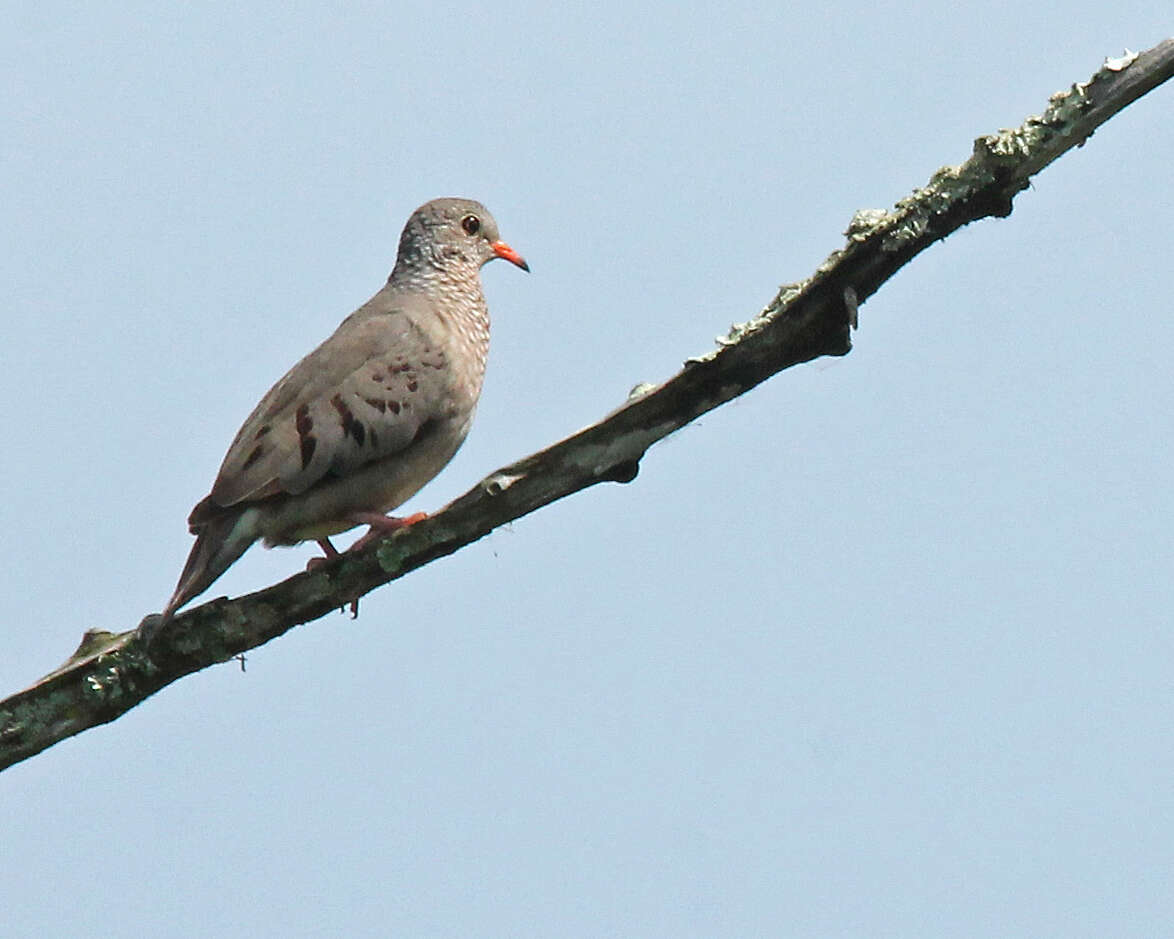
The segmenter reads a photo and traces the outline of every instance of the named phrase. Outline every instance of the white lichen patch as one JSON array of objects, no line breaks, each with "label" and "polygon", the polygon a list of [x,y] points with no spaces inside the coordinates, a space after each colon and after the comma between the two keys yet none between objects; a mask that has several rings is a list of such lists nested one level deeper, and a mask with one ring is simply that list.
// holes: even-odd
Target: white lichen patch
[{"label": "white lichen patch", "polygon": [[892,221],[893,215],[889,210],[873,208],[857,210],[850,220],[844,234],[850,242],[862,242],[884,228],[888,224]]},{"label": "white lichen patch", "polygon": [[629,392],[626,400],[631,401],[644,396],[653,391],[659,386],[655,383],[649,382],[640,382],[634,386]]},{"label": "white lichen patch", "polygon": [[1115,58],[1106,58],[1106,59],[1101,69],[1111,72],[1120,72],[1127,68],[1139,57],[1138,53],[1129,51],[1127,48],[1121,57]]}]

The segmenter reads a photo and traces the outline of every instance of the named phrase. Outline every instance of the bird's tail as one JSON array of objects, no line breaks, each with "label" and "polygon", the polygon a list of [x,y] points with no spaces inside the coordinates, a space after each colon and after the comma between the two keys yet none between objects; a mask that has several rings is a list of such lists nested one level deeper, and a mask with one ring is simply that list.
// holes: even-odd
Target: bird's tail
[{"label": "bird's tail", "polygon": [[159,625],[166,624],[180,607],[206,589],[258,539],[256,509],[226,510],[214,515],[202,524],[197,532],[197,540],[193,546],[173,594],[165,607]]}]

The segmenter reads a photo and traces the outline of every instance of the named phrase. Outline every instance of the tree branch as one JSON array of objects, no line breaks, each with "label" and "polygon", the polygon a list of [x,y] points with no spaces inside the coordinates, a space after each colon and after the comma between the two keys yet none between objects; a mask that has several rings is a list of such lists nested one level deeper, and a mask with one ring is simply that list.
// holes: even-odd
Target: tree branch
[{"label": "tree branch", "polygon": [[1042,117],[1029,117],[1020,127],[979,138],[967,162],[937,171],[927,184],[889,210],[859,211],[848,226],[848,242],[803,283],[785,286],[758,317],[733,328],[714,351],[687,361],[681,371],[660,385],[635,388],[626,403],[600,421],[539,452],[495,472],[437,514],[361,552],[347,553],[336,565],[297,575],[273,587],[232,600],[219,598],[179,616],[157,635],[148,655],[133,633],[88,632],[77,651],[62,667],[0,703],[0,770],[85,729],[114,719],[179,677],[228,659],[340,607],[551,502],[603,481],[629,482],[636,477],[642,456],[653,443],[787,367],[822,356],[848,354],[858,306],[916,255],[972,220],[1010,215],[1013,197],[1028,185],[1030,177],[1071,148],[1083,144],[1099,125],[1174,74],[1174,40],[1166,40],[1146,53],[1108,61],[1089,81],[1053,96]]}]

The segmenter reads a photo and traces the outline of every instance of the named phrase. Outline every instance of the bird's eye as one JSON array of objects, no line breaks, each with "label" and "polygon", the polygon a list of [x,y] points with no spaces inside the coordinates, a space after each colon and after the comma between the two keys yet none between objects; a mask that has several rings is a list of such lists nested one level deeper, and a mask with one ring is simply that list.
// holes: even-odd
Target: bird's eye
[{"label": "bird's eye", "polygon": [[475,235],[480,231],[481,223],[478,217],[474,215],[466,215],[461,222],[461,226],[466,233],[471,236]]}]

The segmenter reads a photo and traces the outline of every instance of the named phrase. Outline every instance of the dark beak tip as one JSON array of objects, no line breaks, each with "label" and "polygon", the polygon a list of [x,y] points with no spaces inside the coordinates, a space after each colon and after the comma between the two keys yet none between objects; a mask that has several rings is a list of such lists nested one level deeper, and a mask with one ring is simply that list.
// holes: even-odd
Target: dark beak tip
[{"label": "dark beak tip", "polygon": [[529,273],[530,268],[523,257],[505,242],[500,240],[492,243],[491,248],[496,256],[506,260]]}]

